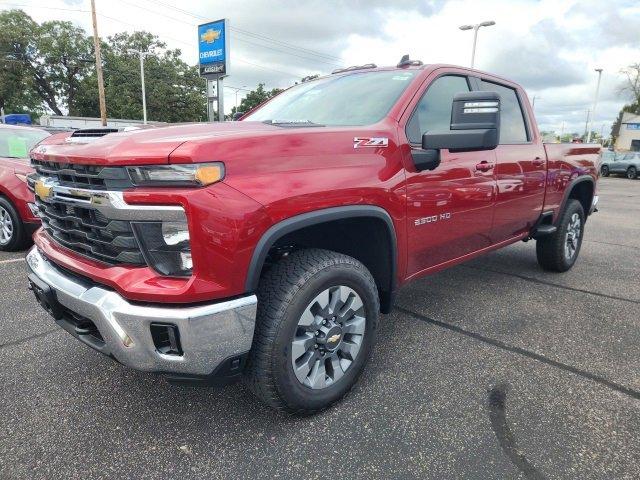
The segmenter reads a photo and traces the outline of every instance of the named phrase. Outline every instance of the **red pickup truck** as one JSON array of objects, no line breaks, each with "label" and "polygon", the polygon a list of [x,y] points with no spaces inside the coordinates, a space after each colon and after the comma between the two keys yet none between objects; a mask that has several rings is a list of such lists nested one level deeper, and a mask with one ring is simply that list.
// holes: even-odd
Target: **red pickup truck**
[{"label": "red pickup truck", "polygon": [[132,368],[163,374],[170,380],[224,383],[243,375],[251,390],[270,407],[304,414],[325,408],[348,392],[362,371],[372,349],[379,314],[391,311],[396,293],[405,283],[518,241],[535,239],[539,265],[549,271],[567,271],[577,259],[588,215],[596,209],[599,145],[543,145],[526,94],[516,83],[480,71],[445,65],[427,65],[406,59],[394,68],[354,67],[292,87],[236,122],[171,126],[145,131],[112,134],[87,144],[46,141],[32,151],[32,163],[39,175],[34,187],[43,228],[34,235],[35,245],[27,257],[30,285],[41,305],[53,315],[57,323],[80,341]]}]

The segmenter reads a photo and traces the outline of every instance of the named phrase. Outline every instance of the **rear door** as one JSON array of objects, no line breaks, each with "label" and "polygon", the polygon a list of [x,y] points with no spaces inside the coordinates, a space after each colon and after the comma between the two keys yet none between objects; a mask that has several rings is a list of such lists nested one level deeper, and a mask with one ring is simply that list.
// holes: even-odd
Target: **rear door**
[{"label": "rear door", "polygon": [[492,243],[499,243],[529,231],[536,222],[541,214],[544,202],[547,162],[546,154],[540,136],[531,124],[526,100],[513,85],[504,84],[488,79],[474,79],[474,87],[480,90],[497,92],[501,99],[500,137],[499,144],[495,151],[496,159],[495,175],[497,186],[497,192],[491,232]]},{"label": "rear door", "polygon": [[410,277],[430,268],[489,246],[489,236],[491,224],[495,185],[493,170],[495,155],[493,151],[451,152],[442,149],[440,166],[431,171],[415,171],[411,154],[421,149],[422,134],[431,130],[448,130],[450,126],[452,101],[455,94],[470,91],[468,79],[464,74],[448,73],[438,75],[436,70],[428,80],[416,103],[409,107],[405,133],[408,146],[404,160],[407,172],[407,205],[408,251],[407,272]]}]

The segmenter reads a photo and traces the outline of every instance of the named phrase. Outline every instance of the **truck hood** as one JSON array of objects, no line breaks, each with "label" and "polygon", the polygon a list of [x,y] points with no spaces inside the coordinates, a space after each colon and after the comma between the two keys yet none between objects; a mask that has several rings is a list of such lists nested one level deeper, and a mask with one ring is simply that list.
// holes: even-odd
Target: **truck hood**
[{"label": "truck hood", "polygon": [[171,153],[186,142],[205,143],[215,143],[219,139],[232,137],[238,139],[249,138],[260,132],[279,130],[281,128],[259,122],[226,122],[224,123],[205,123],[177,125],[126,132],[108,134],[98,139],[93,139],[84,143],[78,139],[70,140],[70,135],[55,135],[46,139],[31,151],[31,155],[35,160],[98,165],[145,165],[169,163]]}]

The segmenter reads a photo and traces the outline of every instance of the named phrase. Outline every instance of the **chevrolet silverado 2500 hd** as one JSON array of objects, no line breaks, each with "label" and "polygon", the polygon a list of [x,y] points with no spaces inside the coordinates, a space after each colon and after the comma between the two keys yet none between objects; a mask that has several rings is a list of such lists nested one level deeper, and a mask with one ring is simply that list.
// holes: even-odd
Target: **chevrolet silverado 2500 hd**
[{"label": "chevrolet silverado 2500 hd", "polygon": [[445,65],[425,65],[409,59],[392,68],[356,67],[294,86],[236,122],[171,126],[144,131],[111,134],[88,144],[46,141],[32,151],[32,163],[39,175],[34,187],[43,228],[34,235],[35,245],[27,257],[30,285],[41,305],[51,313],[59,325],[83,343],[132,368],[163,374],[173,381],[222,383],[243,375],[251,390],[269,406],[296,413],[316,412],[342,397],[361,374],[373,345],[379,314],[391,311],[396,290],[409,281],[519,241],[535,239],[538,262],[545,271],[570,270],[578,256],[588,215],[596,209],[599,145],[543,144],[524,90],[515,83],[481,71]]}]

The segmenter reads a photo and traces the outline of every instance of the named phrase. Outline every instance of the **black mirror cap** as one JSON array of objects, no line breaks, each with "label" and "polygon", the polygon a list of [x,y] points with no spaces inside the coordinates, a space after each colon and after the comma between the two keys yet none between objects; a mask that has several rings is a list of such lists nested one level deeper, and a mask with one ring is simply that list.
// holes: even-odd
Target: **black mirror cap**
[{"label": "black mirror cap", "polygon": [[457,130],[500,129],[500,96],[497,92],[489,91],[475,91],[471,92],[465,92],[454,95],[452,106],[450,130]]},{"label": "black mirror cap", "polygon": [[237,121],[246,114],[245,113],[245,112],[238,111],[240,112],[235,112],[232,117],[232,119],[233,121]]},{"label": "black mirror cap", "polygon": [[422,138],[422,149],[427,150],[435,149],[437,150],[444,149],[460,151],[487,150],[496,149],[499,139],[499,134],[497,129],[474,129],[472,130],[434,131],[425,133]]}]

